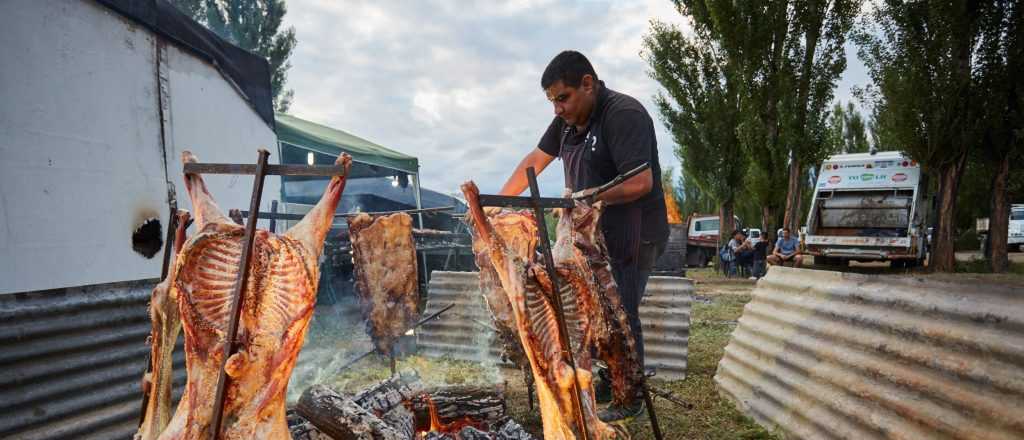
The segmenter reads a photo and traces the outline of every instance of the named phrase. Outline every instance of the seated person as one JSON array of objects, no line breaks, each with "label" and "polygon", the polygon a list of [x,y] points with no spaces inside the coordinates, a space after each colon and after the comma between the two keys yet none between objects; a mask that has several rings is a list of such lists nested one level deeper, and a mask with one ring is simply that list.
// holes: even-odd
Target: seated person
[{"label": "seated person", "polygon": [[753,245],[753,269],[751,275],[756,278],[764,276],[766,269],[767,252],[769,245],[767,234],[763,234],[760,238],[752,241]]},{"label": "seated person", "polygon": [[782,228],[782,236],[778,238],[772,255],[767,257],[768,263],[772,265],[783,265],[796,267],[800,267],[802,263],[802,256],[799,250],[799,240],[793,237],[789,228]]},{"label": "seated person", "polygon": [[753,246],[750,241],[747,240],[745,234],[739,230],[733,231],[733,239],[729,241],[728,246],[732,251],[735,258],[735,264],[739,267],[745,267],[749,269],[753,262]]}]

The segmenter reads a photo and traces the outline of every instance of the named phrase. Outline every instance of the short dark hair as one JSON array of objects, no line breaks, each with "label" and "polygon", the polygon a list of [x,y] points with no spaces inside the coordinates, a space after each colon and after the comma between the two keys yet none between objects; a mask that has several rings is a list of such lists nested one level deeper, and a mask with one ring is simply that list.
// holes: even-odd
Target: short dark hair
[{"label": "short dark hair", "polygon": [[785,232],[792,232],[790,228],[786,227],[785,227],[781,229]]},{"label": "short dark hair", "polygon": [[579,87],[582,82],[582,78],[588,74],[592,76],[596,82],[598,77],[594,69],[588,59],[578,51],[567,50],[560,53],[553,58],[545,69],[542,75],[541,82],[542,89],[546,90],[558,81],[562,81],[567,87]]}]

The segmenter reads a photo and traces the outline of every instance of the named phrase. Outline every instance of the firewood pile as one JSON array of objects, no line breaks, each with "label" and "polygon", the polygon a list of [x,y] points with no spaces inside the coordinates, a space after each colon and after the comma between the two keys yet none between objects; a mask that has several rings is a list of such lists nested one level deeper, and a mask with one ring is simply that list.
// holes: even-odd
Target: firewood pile
[{"label": "firewood pile", "polygon": [[323,385],[315,385],[305,390],[296,405],[288,410],[287,418],[292,437],[296,440],[403,440],[423,439],[440,440],[534,440],[533,436],[506,415],[505,392],[499,387],[487,388],[467,386],[426,387],[415,372],[403,372],[352,395],[343,394]]}]

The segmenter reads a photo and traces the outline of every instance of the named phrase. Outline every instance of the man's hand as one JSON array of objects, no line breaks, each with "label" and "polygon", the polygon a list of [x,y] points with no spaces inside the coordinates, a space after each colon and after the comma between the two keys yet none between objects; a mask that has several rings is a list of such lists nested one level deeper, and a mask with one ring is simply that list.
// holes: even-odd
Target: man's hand
[{"label": "man's hand", "polygon": [[597,187],[593,187],[572,193],[570,197],[575,200],[581,201],[589,205],[593,203],[598,189]]},{"label": "man's hand", "polygon": [[487,206],[482,208],[484,213],[488,216],[492,216],[497,214],[501,212],[502,208],[497,206]]}]

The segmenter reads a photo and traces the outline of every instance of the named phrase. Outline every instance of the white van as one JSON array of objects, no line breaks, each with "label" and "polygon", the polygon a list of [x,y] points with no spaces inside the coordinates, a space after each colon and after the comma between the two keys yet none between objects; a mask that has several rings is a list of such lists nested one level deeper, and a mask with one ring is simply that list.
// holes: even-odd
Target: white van
[{"label": "white van", "polygon": [[801,237],[804,252],[814,256],[816,263],[827,265],[844,265],[849,261],[892,261],[893,267],[912,267],[924,263],[926,248],[926,209],[919,165],[899,152],[879,152],[835,155],[828,158],[821,167],[810,208],[805,234]]}]

